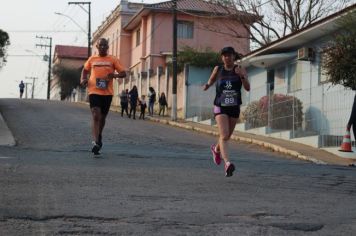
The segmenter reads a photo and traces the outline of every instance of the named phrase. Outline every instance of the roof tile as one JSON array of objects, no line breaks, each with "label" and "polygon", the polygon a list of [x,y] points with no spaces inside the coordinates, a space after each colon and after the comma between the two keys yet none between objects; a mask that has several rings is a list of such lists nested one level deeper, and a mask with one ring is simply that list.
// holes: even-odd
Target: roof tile
[{"label": "roof tile", "polygon": [[[209,13],[225,14],[229,14],[232,12],[229,12],[228,8],[212,3],[202,0],[177,0],[177,10],[186,11],[202,12]],[[172,9],[173,5],[173,1],[166,1],[168,2],[163,2],[155,4],[151,4],[144,6],[146,7],[160,9]],[[229,10],[236,11],[235,9],[231,9]]]},{"label": "roof tile", "polygon": [[70,46],[64,45],[56,45],[55,48],[55,54],[57,54],[57,57],[62,58],[74,58],[83,59],[87,59],[88,55],[88,51],[87,47]]}]

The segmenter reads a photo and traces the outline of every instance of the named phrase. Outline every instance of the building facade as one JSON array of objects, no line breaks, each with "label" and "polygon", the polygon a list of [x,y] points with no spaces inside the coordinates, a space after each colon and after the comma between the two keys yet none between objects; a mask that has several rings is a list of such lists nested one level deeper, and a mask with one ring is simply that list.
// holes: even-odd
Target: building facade
[{"label": "building facade", "polygon": [[[247,117],[247,121],[242,130],[248,129],[250,132],[300,141],[315,147],[340,146],[350,114],[355,91],[349,90],[339,85],[331,85],[323,67],[323,53],[332,41],[334,36],[340,29],[339,20],[347,14],[356,10],[356,4],[318,21],[298,31],[276,41],[245,56],[241,63],[247,68],[252,91],[246,94],[245,107],[255,102],[261,104],[266,102],[265,114],[258,117]],[[264,116],[267,121],[266,127],[258,127],[263,124],[257,120]],[[285,121],[283,128],[277,129],[275,123],[281,124]],[[284,111],[278,114],[277,110]],[[252,124],[255,120],[257,125]]]},{"label": "building facade", "polygon": [[[173,1],[169,1],[155,4],[143,4],[133,3],[126,1],[121,1],[120,5],[118,6],[95,32],[93,38],[93,44],[94,46],[99,38],[108,38],[110,46],[109,52],[120,59],[129,72],[129,78],[116,82],[115,87],[115,94],[118,94],[122,89],[131,88],[135,84],[138,88],[140,94],[146,94],[150,85],[156,90],[165,91],[168,96],[168,102],[170,105],[170,98],[169,94],[171,85],[166,64],[171,59],[173,44],[173,18],[172,13]],[[230,13],[226,12],[226,9],[202,0],[177,0],[178,36],[178,51],[185,46],[202,50],[210,49],[217,52],[223,47],[228,46],[233,46],[239,52],[243,54],[248,53],[250,48],[247,30],[240,24],[236,24],[236,20],[229,19]],[[230,27],[234,27],[234,31],[238,33],[241,37],[237,39],[229,34]],[[178,81],[178,97],[183,95],[182,81]],[[178,101],[178,109],[183,107],[183,102]],[[119,101],[114,99],[113,103],[117,105]],[[94,49],[93,54],[98,53]],[[235,14],[244,14],[239,12]],[[161,88],[157,87],[161,84]]]},{"label": "building facade", "polygon": [[[58,67],[58,66],[66,68],[74,69],[78,69],[78,71],[82,69],[84,64],[87,59],[87,47],[82,47],[63,45],[56,45],[55,47],[53,59],[53,64],[52,68]],[[62,92],[60,80],[58,76],[53,75],[50,82],[50,100],[61,100],[61,96]],[[81,78],[78,78],[78,82],[79,80]]]}]

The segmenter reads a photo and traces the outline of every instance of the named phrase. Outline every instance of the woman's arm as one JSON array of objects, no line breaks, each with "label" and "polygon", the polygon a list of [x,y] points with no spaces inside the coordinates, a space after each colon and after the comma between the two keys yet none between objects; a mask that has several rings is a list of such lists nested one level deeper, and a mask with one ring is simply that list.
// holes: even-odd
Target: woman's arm
[{"label": "woman's arm", "polygon": [[203,89],[205,92],[208,88],[209,90],[209,87],[215,83],[217,76],[218,66],[214,66],[216,67],[212,70],[214,71],[212,72],[208,81],[203,87]]},{"label": "woman's arm", "polygon": [[247,77],[247,73],[246,69],[241,67],[242,66],[236,66],[235,69],[235,73],[238,74],[241,80],[242,84],[246,91],[250,91],[250,84]]}]

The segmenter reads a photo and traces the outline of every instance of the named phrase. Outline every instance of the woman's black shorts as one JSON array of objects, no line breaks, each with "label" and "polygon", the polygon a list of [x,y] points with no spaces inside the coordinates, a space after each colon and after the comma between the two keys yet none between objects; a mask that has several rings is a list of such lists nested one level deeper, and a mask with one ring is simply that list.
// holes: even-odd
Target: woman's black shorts
[{"label": "woman's black shorts", "polygon": [[239,118],[240,112],[240,106],[236,106],[222,107],[214,105],[214,117],[218,116],[216,115],[224,114],[230,117],[235,118]]},{"label": "woman's black shorts", "polygon": [[104,95],[90,94],[89,97],[90,108],[97,107],[98,107],[101,109],[101,113],[105,115],[107,115],[109,111],[111,105],[112,99],[112,95]]}]

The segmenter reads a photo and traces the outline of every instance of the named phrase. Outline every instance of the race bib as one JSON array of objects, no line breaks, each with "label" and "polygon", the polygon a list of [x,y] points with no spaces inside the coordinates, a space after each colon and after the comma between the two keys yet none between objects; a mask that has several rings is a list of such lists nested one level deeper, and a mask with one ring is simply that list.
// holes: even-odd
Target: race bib
[{"label": "race bib", "polygon": [[238,104],[238,95],[236,91],[234,91],[224,90],[221,95],[220,99],[221,103],[221,106],[226,106],[224,107],[231,106],[237,106]]},{"label": "race bib", "polygon": [[108,85],[108,81],[104,79],[98,78],[96,80],[96,88],[101,89],[107,89]]}]

